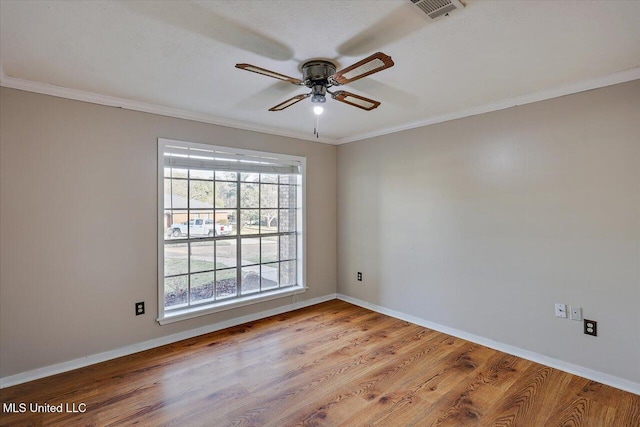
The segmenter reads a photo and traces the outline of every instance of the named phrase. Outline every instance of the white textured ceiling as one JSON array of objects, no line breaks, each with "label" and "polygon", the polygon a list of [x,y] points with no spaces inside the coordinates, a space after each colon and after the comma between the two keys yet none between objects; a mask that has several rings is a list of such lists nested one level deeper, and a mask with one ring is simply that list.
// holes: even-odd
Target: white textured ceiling
[{"label": "white textured ceiling", "polygon": [[2,85],[72,97],[262,131],[311,139],[314,122],[310,99],[279,113],[267,109],[307,89],[234,68],[235,63],[248,63],[300,78],[299,63],[312,58],[332,58],[341,69],[379,50],[391,56],[396,66],[343,87],[345,89],[383,102],[377,110],[366,112],[328,99],[320,126],[322,141],[337,143],[497,108],[615,82],[640,77],[640,1],[467,1],[467,7],[433,23],[408,0],[384,1],[166,1],[159,2],[107,1],[0,1],[0,60]]}]

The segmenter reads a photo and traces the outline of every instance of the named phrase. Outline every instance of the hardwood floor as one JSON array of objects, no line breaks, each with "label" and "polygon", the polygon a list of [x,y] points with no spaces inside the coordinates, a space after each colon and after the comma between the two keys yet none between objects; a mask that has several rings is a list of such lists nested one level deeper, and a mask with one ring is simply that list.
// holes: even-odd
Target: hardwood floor
[{"label": "hardwood floor", "polygon": [[418,426],[640,426],[640,396],[625,392],[519,358],[339,301],[335,300],[321,304],[36,381],[0,390],[1,403],[75,404],[76,409],[86,407],[85,413],[1,413],[0,425],[112,425],[245,426],[258,425],[289,426],[298,425],[357,426],[363,425]]}]

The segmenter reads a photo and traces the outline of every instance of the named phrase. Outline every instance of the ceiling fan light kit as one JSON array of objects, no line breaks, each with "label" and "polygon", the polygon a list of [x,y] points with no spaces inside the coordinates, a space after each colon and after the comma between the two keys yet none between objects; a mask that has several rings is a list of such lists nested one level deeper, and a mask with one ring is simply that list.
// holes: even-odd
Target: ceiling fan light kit
[{"label": "ceiling fan light kit", "polygon": [[367,111],[371,111],[379,106],[380,102],[342,90],[334,92],[327,90],[334,86],[341,86],[386,69],[392,67],[394,63],[391,57],[381,52],[378,52],[340,71],[336,71],[336,66],[332,62],[324,60],[313,60],[302,64],[302,80],[298,79],[246,63],[236,64],[237,68],[285,81],[301,86],[305,86],[311,89],[310,93],[297,95],[269,109],[269,111],[281,111],[311,96],[311,102],[317,104],[326,103],[326,93],[330,94],[335,100]]}]

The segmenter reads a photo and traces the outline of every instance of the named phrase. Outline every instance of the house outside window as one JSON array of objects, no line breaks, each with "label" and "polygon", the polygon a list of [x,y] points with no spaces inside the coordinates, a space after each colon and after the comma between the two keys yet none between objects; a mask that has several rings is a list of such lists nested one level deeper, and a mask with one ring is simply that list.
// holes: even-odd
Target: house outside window
[{"label": "house outside window", "polygon": [[171,140],[160,138],[158,142],[158,292],[159,322],[163,324],[214,312],[303,292],[306,288],[304,278],[304,198],[305,158],[294,156]]}]

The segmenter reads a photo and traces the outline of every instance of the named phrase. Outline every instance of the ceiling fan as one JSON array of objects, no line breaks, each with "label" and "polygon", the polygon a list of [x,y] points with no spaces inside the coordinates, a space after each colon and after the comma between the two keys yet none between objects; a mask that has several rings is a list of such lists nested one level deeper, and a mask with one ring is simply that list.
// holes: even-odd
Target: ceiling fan
[{"label": "ceiling fan", "polygon": [[302,64],[302,80],[288,76],[246,63],[236,64],[236,68],[242,69],[292,83],[293,85],[305,86],[311,89],[310,93],[297,95],[269,109],[269,111],[281,111],[311,96],[311,103],[326,103],[326,93],[330,94],[332,98],[343,103],[360,108],[367,111],[371,111],[379,106],[380,102],[355,94],[341,90],[333,92],[328,89],[332,87],[344,85],[393,66],[394,64],[391,57],[381,52],[378,52],[348,67],[336,72],[336,65],[326,60],[312,60]]}]

